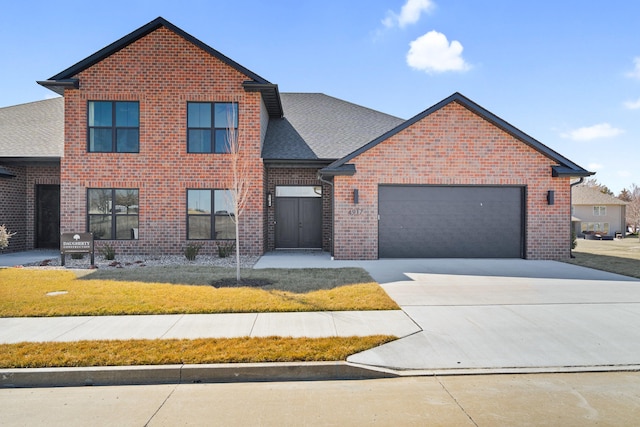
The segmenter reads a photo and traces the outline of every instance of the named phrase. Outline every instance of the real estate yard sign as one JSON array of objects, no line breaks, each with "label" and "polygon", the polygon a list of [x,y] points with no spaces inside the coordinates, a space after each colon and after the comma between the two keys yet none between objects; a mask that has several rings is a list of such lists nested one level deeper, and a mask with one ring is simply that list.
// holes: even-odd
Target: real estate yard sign
[{"label": "real estate yard sign", "polygon": [[90,254],[91,258],[91,266],[94,266],[94,241],[92,233],[61,233],[60,245],[61,259],[61,265],[65,266],[65,256],[68,254]]}]

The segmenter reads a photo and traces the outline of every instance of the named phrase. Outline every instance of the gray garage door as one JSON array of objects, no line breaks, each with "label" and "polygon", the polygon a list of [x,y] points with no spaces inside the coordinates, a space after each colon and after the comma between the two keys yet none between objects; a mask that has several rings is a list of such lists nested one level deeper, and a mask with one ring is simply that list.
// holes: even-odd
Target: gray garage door
[{"label": "gray garage door", "polygon": [[522,258],[524,253],[523,224],[523,187],[445,186],[402,186],[386,185],[379,187],[379,257],[384,258]]}]

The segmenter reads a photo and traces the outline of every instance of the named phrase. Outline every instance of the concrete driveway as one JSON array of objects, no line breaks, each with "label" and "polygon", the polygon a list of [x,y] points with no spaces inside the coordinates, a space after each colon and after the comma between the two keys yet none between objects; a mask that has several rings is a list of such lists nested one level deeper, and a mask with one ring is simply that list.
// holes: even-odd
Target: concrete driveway
[{"label": "concrete driveway", "polygon": [[413,320],[421,327],[422,331],[383,346],[349,357],[349,362],[402,370],[419,370],[442,373],[498,371],[511,372],[610,370],[637,369],[640,365],[640,280],[552,261],[504,260],[434,260],[380,260],[361,263]]}]

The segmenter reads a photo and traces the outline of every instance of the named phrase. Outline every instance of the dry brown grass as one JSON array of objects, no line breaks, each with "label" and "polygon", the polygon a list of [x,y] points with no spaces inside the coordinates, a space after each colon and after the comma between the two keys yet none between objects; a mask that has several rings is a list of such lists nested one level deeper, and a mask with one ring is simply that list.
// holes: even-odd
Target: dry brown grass
[{"label": "dry brown grass", "polygon": [[396,337],[386,336],[370,336],[364,337],[300,338],[282,338],[278,337],[260,338],[208,339],[186,340],[85,341],[65,343],[25,343],[0,345],[0,368],[27,368],[144,365],[270,362],[319,361],[336,361],[345,360],[348,356],[392,341]]},{"label": "dry brown grass", "polygon": [[640,241],[637,236],[630,236],[624,239],[608,241],[578,239],[576,248],[573,252],[575,258],[566,260],[566,262],[573,264],[615,273],[633,277],[640,278]]},{"label": "dry brown grass", "polygon": [[[316,290],[308,283],[301,287],[298,292],[286,290],[276,280],[271,288],[216,288],[209,286],[197,286],[115,280],[77,278],[71,271],[8,268],[0,270],[0,317],[105,315],[146,314],[207,313],[272,312],[367,310],[399,309],[377,283],[373,282],[316,286]],[[330,280],[329,274],[339,274],[335,272],[318,276],[316,282],[325,283]],[[50,296],[46,294],[58,291],[67,291],[64,295]]]}]

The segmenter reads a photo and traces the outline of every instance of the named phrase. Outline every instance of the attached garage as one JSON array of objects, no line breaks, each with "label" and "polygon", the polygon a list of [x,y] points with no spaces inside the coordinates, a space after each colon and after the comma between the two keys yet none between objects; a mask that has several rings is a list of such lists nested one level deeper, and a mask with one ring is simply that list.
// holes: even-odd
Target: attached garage
[{"label": "attached garage", "polygon": [[505,186],[432,186],[410,185],[380,185],[379,190],[379,258],[524,258],[524,188]]},{"label": "attached garage", "polygon": [[403,123],[321,170],[320,177],[333,183],[333,255],[335,259],[423,258],[495,258],[566,259],[570,254],[571,180],[592,174],[463,96],[456,93]]}]

